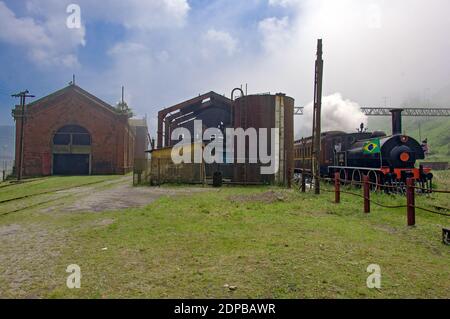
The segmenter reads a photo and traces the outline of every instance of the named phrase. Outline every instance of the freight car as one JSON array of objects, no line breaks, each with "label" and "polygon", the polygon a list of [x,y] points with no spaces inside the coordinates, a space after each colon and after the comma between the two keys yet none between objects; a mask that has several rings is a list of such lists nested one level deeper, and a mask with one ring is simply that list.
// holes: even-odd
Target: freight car
[{"label": "freight car", "polygon": [[[335,173],[339,171],[341,180],[351,182],[361,182],[363,175],[367,175],[373,184],[396,186],[403,188],[408,178],[413,178],[423,188],[431,190],[433,176],[430,168],[416,167],[416,161],[425,159],[425,154],[420,143],[413,138],[402,133],[401,109],[392,110],[393,133],[389,137],[383,132],[368,132],[348,133],[337,131],[323,133],[321,137],[320,168],[321,177],[334,177]],[[294,143],[295,173],[300,174],[311,175],[313,153],[312,155],[313,138],[308,138],[298,140]]]}]

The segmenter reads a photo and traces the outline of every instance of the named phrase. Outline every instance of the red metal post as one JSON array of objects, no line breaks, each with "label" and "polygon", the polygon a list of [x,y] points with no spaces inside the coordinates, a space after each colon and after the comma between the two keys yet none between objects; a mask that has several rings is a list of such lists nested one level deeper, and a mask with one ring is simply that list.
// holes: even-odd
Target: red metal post
[{"label": "red metal post", "polygon": [[341,173],[337,172],[335,174],[335,203],[338,204],[340,203],[340,174]]},{"label": "red metal post", "polygon": [[364,212],[366,213],[370,213],[370,190],[369,177],[366,175],[364,175],[363,178],[363,184],[364,204]]},{"label": "red metal post", "polygon": [[415,226],[416,223],[415,218],[415,196],[414,179],[412,178],[408,178],[407,181],[407,216],[408,226]]}]

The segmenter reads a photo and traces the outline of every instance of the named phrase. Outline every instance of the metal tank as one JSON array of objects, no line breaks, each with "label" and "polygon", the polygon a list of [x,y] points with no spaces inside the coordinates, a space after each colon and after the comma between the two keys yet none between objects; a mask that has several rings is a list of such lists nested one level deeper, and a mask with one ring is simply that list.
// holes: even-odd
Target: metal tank
[{"label": "metal tank", "polygon": [[[293,152],[294,138],[294,99],[285,95],[280,93],[275,95],[251,95],[243,96],[235,100],[232,105],[232,113],[233,127],[246,130],[250,128],[255,128],[259,133],[259,129],[264,128],[268,129],[268,150],[267,154],[271,154],[272,147],[271,142],[271,128],[279,128],[279,149],[276,157],[279,169],[276,174],[266,175],[261,175],[261,167],[265,166],[258,161],[258,164],[249,164],[248,140],[246,143],[246,164],[235,164],[234,167],[233,182],[241,184],[272,184],[290,186],[294,170],[294,156]],[[237,160],[237,147],[235,144],[235,163]]]}]

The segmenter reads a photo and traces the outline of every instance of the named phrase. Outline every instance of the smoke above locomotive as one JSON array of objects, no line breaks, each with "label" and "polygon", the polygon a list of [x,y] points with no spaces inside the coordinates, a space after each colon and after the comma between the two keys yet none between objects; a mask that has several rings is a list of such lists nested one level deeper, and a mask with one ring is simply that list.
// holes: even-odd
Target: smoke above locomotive
[{"label": "smoke above locomotive", "polygon": [[[361,110],[361,106],[357,103],[351,100],[344,98],[341,93],[334,93],[334,94],[322,97],[322,113],[327,115],[323,116],[322,131],[333,131],[337,130],[347,132],[353,131],[363,123],[366,127],[369,119]],[[313,101],[304,108],[304,115],[300,117],[295,117],[295,135],[297,139],[311,135],[313,118]]]}]

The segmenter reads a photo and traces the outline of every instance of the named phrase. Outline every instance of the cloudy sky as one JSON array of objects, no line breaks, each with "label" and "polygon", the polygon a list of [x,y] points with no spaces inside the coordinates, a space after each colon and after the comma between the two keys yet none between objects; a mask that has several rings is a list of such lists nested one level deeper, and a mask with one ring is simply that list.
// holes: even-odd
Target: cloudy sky
[{"label": "cloudy sky", "polygon": [[[324,92],[327,114],[326,129],[353,129],[364,119],[358,112],[358,106],[397,106],[412,96],[432,95],[450,86],[450,18],[450,0],[228,0],[101,0],[0,0],[0,125],[13,123],[9,112],[15,101],[9,95],[25,88],[40,98],[67,85],[75,72],[77,84],[111,104],[115,104],[120,99],[120,86],[126,85],[126,99],[139,116],[148,115],[153,134],[157,110],[211,90],[228,95],[234,87],[249,83],[249,93],[282,92],[294,97],[298,106],[308,105],[313,98],[313,82],[316,38],[323,38],[325,66]],[[73,3],[81,7],[81,28],[67,28],[68,6]],[[309,121],[308,116],[297,120],[297,131],[307,130]]]}]

